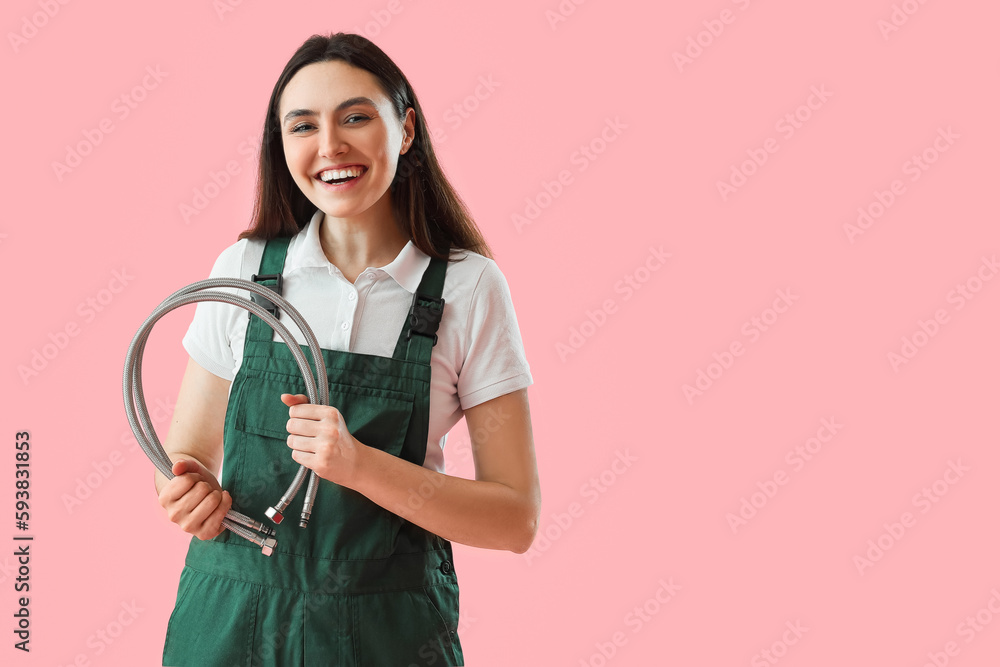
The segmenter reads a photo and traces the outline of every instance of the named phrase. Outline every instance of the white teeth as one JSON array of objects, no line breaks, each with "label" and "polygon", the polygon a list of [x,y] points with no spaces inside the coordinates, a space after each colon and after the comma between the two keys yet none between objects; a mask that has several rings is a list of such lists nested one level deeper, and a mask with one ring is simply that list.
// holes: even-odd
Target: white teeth
[{"label": "white teeth", "polygon": [[364,170],[362,167],[350,167],[342,170],[333,169],[324,171],[319,174],[319,178],[325,182],[329,182],[336,179],[341,179],[349,177],[359,177]]}]

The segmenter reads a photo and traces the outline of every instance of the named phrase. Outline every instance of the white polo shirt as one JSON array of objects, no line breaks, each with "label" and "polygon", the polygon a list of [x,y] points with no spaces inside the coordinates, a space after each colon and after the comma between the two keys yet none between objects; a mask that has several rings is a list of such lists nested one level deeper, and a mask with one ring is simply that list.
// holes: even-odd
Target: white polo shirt
[{"label": "white polo shirt", "polygon": [[[464,409],[533,384],[508,285],[495,260],[467,250],[453,250],[452,257],[466,259],[448,263],[442,295],[446,305],[437,334],[439,339],[432,349],[428,445],[424,466],[444,473],[443,449],[448,431],[461,419]],[[409,241],[393,261],[382,267],[367,267],[352,285],[326,257],[320,244],[319,231],[324,215],[319,209],[307,225],[290,240],[283,271],[283,296],[303,315],[323,348],[391,357],[415,292],[431,258]],[[194,361],[215,375],[231,381],[241,365],[248,321],[248,311],[226,303],[199,302],[182,344]],[[246,238],[222,250],[211,271],[210,277],[240,277]],[[301,345],[306,342],[288,316],[280,318]],[[224,289],[249,299],[250,293],[244,290]],[[284,344],[275,333],[271,340]]]}]

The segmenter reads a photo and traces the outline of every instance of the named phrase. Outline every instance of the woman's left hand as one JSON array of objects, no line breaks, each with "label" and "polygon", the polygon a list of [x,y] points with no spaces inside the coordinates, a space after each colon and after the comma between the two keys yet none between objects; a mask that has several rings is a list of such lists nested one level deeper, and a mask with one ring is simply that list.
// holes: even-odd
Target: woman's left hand
[{"label": "woman's left hand", "polygon": [[350,487],[355,477],[359,450],[363,445],[350,434],[342,414],[333,406],[310,404],[307,396],[302,394],[281,394],[281,401],[289,407],[289,419],[286,428],[289,433],[287,440],[293,460],[315,471],[318,476],[341,485]]}]

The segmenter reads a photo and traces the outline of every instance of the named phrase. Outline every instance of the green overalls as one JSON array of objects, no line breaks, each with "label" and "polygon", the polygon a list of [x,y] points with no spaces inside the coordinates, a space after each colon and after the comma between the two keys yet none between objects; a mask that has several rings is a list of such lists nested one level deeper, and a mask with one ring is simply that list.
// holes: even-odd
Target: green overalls
[{"label": "green overalls", "polygon": [[[253,543],[227,530],[212,540],[191,539],[164,645],[164,666],[230,667],[269,666],[409,667],[465,665],[458,635],[459,591],[450,542],[380,507],[360,493],[321,478],[308,527],[298,525],[305,485],[285,512],[285,521],[274,526],[278,546],[269,558]],[[280,393],[306,394],[301,372],[284,342],[272,342],[272,329],[260,318],[250,315],[242,364],[233,382],[225,419],[222,485],[233,496],[233,508],[266,523],[265,509],[278,501],[299,468],[287,446],[288,407],[280,401]],[[437,338],[410,332],[412,319],[405,320],[392,358],[327,349],[322,350],[330,381],[330,404],[340,410],[350,433],[360,442],[422,466],[428,435],[431,349]],[[421,297],[440,298],[447,266],[445,261],[432,258],[417,291]],[[261,261],[258,282],[263,274],[282,273],[289,237],[268,241]],[[307,345],[301,347],[312,362]]]}]

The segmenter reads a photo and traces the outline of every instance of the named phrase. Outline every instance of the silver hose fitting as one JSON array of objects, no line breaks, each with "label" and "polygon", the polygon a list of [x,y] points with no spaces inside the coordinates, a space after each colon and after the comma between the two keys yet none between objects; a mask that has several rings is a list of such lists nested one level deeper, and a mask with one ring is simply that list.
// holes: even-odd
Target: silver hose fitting
[{"label": "silver hose fitting", "polygon": [[276,546],[276,539],[272,537],[267,537],[263,542],[262,547],[262,551],[263,555],[267,556],[271,556]]},{"label": "silver hose fitting", "polygon": [[276,532],[270,527],[263,523],[257,521],[234,510],[230,510],[228,517],[244,526],[262,533],[266,536],[273,536]]},{"label": "silver hose fitting", "polygon": [[[276,524],[280,524],[283,520],[283,513],[274,507],[268,507],[264,514]],[[280,505],[282,503],[277,503]]]},{"label": "silver hose fitting", "polygon": [[300,528],[306,528],[311,516],[311,511],[314,504],[318,483],[318,477],[314,474],[310,476],[305,494],[302,512],[300,518]]}]

